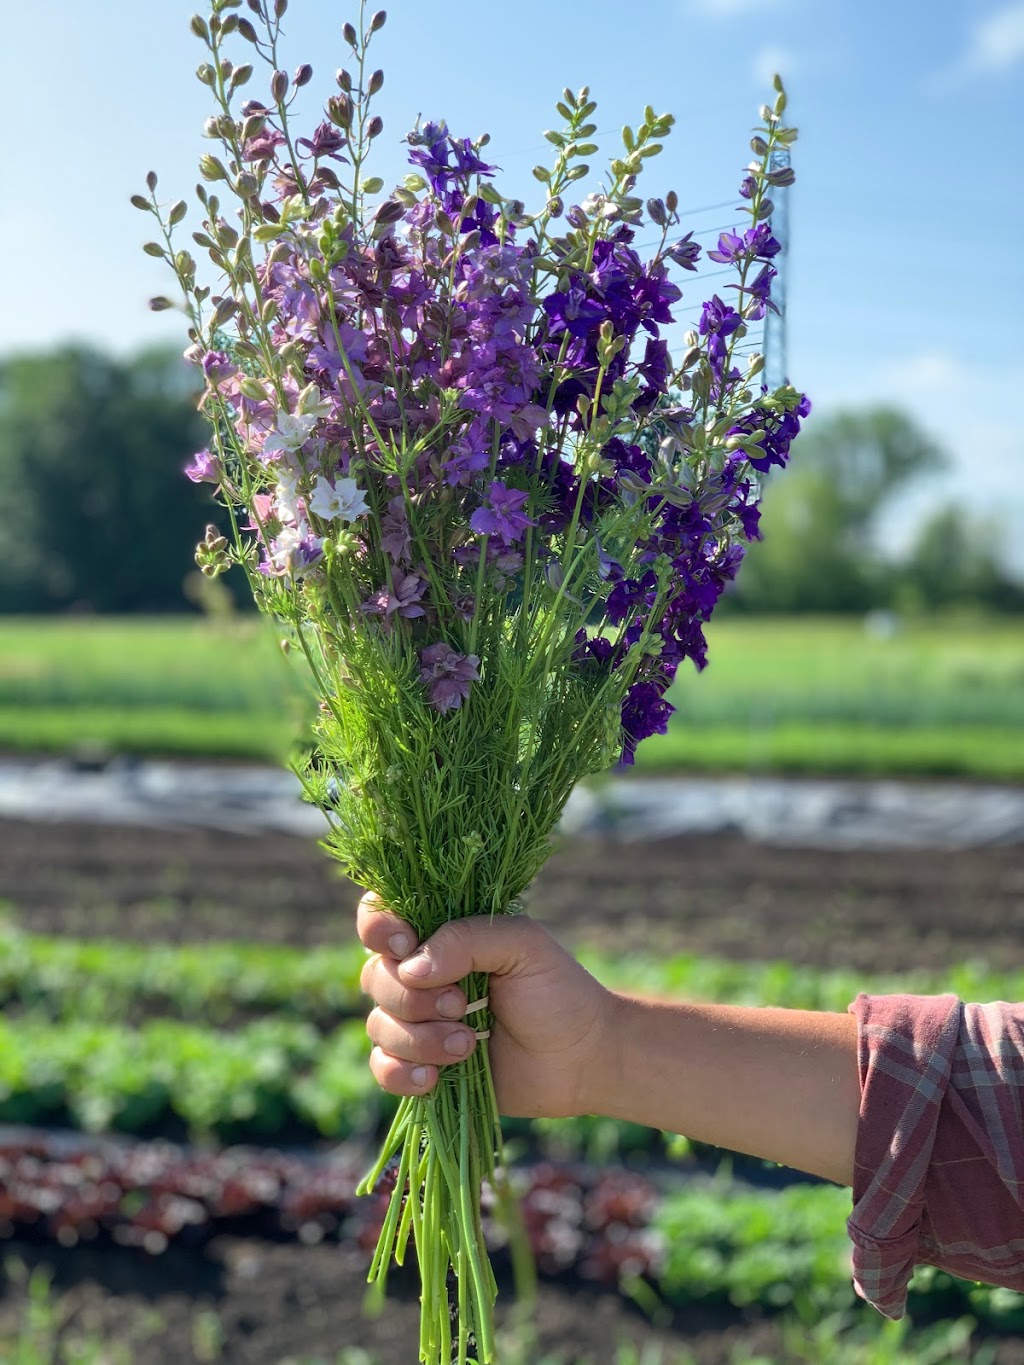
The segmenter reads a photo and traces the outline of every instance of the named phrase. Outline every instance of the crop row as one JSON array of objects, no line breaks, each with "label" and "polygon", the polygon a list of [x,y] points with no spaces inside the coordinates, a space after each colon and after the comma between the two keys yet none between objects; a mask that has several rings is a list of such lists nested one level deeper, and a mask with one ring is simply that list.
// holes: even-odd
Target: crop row
[{"label": "crop row", "polygon": [[[114,1131],[139,1135],[182,1135],[249,1141],[285,1134],[294,1139],[370,1137],[393,1115],[394,1100],[379,1089],[366,1065],[370,1047],[362,1021],[348,1021],[324,1036],[306,1022],[270,1016],[231,1033],[167,1019],[152,1020],[135,1029],[115,1024],[58,1022],[36,1015],[0,1019],[0,1123],[68,1126],[91,1133]],[[657,1131],[594,1116],[576,1120],[506,1121],[513,1151],[532,1150],[595,1158],[658,1147]]]},{"label": "crop row", "polygon": [[[86,940],[32,935],[7,925],[0,932],[0,1007],[16,1005],[68,1020],[137,1020],[159,1014],[223,1025],[242,1014],[279,1013],[329,1027],[343,1017],[364,1013],[368,1005],[357,984],[365,955],[359,944],[311,949],[231,942],[156,947],[104,940]],[[633,992],[795,1008],[843,1010],[860,990],[930,993],[950,991],[973,1000],[1024,999],[1024,972],[996,972],[968,963],[939,974],[922,972],[870,979],[853,971],[822,971],[785,962],[741,963],[686,954],[663,958],[628,955],[615,957],[588,952],[580,955],[591,971],[609,986]]]},{"label": "crop row", "polygon": [[30,1016],[0,1021],[0,1123],[69,1123],[90,1132],[114,1129],[142,1134],[182,1126],[194,1135],[270,1135],[297,1125],[307,1133],[337,1137],[374,1130],[385,1098],[365,1068],[369,1044],[359,1023],[348,1023],[324,1038],[306,1022],[271,1017],[230,1033],[168,1020],[153,1020],[137,1029],[98,1023],[60,1023]]},{"label": "crop row", "polygon": [[[850,1193],[832,1186],[809,1185],[771,1192],[752,1190],[728,1179],[691,1179],[666,1192],[636,1172],[545,1162],[515,1169],[524,1226],[542,1273],[579,1278],[622,1289],[644,1304],[684,1305],[697,1300],[776,1309],[793,1305],[816,1316],[849,1308],[853,1301],[845,1225]],[[301,1158],[270,1150],[230,1148],[208,1153],[164,1143],[124,1144],[56,1141],[41,1134],[0,1143],[0,1233],[56,1240],[65,1246],[106,1238],[156,1254],[175,1241],[198,1242],[222,1230],[311,1241],[353,1237],[367,1254],[373,1249],[387,1202],[386,1188],[363,1200],[354,1195],[364,1158],[351,1149],[337,1149],[329,1160]],[[996,1326],[1015,1331],[1024,1326],[1024,1296],[970,1284],[925,1267],[913,1279],[911,1309],[927,1307],[929,1315],[969,1311]],[[484,1227],[493,1250],[501,1250],[505,1235],[488,1212]]]}]

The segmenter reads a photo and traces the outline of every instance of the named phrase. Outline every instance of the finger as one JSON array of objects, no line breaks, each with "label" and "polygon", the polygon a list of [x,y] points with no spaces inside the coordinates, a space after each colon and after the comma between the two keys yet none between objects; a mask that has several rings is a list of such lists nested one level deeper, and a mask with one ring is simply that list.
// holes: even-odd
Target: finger
[{"label": "finger", "polygon": [[438,1076],[437,1067],[410,1064],[388,1055],[376,1047],[372,1050],[369,1062],[370,1070],[380,1085],[390,1093],[402,1096],[421,1095],[427,1093],[437,1082]]},{"label": "finger", "polygon": [[372,951],[396,958],[404,957],[413,951],[417,943],[417,937],[413,928],[398,916],[384,909],[379,897],[374,892],[368,892],[362,898],[357,909],[356,924],[358,937],[363,944]]},{"label": "finger", "polygon": [[543,940],[549,951],[553,945],[545,929],[525,915],[510,917],[478,916],[452,921],[444,925],[413,954],[397,964],[399,979],[414,988],[434,987],[459,981],[474,971],[508,977],[526,971],[537,958]]},{"label": "finger", "polygon": [[439,1017],[450,1020],[461,1019],[465,1014],[467,1002],[464,992],[455,985],[423,990],[414,990],[402,983],[397,974],[398,963],[391,958],[375,955],[367,960],[361,971],[360,984],[361,990],[386,1012],[408,1022],[436,1021]]},{"label": "finger", "polygon": [[379,1009],[374,1009],[368,1017],[366,1028],[371,1041],[389,1055],[409,1063],[439,1066],[448,1065],[465,1058],[474,1050],[477,1042],[474,1032],[466,1026],[449,1024],[444,1022],[411,1024],[398,1019]]}]

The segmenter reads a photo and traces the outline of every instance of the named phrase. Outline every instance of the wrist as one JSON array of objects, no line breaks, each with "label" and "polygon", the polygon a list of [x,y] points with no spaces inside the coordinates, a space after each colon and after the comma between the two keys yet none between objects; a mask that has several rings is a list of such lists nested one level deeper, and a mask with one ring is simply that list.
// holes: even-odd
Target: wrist
[{"label": "wrist", "polygon": [[621,1101],[625,1068],[624,1052],[629,1033],[630,1008],[635,1003],[627,997],[602,987],[604,994],[589,1064],[582,1069],[575,1108],[576,1115],[594,1115],[612,1117]]}]

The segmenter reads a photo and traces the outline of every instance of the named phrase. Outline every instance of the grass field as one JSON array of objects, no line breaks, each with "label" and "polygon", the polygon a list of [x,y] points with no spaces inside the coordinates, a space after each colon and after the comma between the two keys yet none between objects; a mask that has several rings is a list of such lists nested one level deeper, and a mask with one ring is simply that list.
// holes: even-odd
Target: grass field
[{"label": "grass field", "polygon": [[[699,678],[689,668],[672,691],[678,711],[668,734],[641,747],[640,765],[648,768],[972,776],[1024,780],[1024,622],[954,618],[906,624],[887,637],[869,632],[861,620],[732,617],[717,621],[709,631],[711,664]],[[88,744],[135,752],[279,760],[300,734],[311,703],[299,670],[283,658],[268,624],[252,617],[218,624],[202,618],[36,619],[0,618],[0,750],[61,751]]]}]

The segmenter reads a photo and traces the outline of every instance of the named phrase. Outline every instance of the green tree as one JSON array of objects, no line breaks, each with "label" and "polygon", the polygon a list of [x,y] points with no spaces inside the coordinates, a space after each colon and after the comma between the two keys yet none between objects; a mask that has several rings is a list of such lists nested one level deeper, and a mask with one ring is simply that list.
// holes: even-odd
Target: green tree
[{"label": "green tree", "polygon": [[793,612],[860,611],[889,601],[889,577],[875,543],[878,515],[891,499],[918,478],[943,466],[945,455],[903,412],[883,407],[861,411],[849,411],[811,421],[795,445],[791,467],[767,483],[761,527],[765,538],[749,550],[737,595],[738,604],[750,610]]},{"label": "green tree", "polygon": [[49,353],[15,357],[0,363],[0,478],[10,495],[10,510],[0,523],[0,610],[11,612],[75,608],[114,612],[188,609],[181,589],[205,521],[216,518],[212,500],[182,477],[188,455],[205,442],[205,423],[195,410],[194,375],[175,352],[151,351],[123,361],[74,344]]},{"label": "green tree", "polygon": [[1004,568],[994,547],[999,541],[998,528],[989,522],[969,516],[959,504],[951,503],[938,509],[922,527],[902,567],[901,596],[910,607],[981,606],[998,611],[1024,610],[1024,584],[1014,581]]}]

